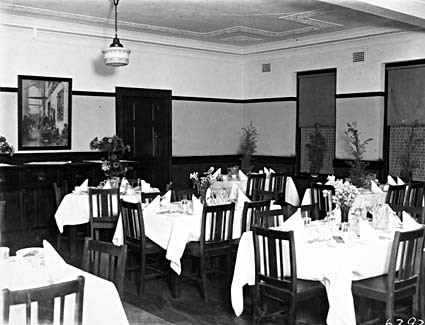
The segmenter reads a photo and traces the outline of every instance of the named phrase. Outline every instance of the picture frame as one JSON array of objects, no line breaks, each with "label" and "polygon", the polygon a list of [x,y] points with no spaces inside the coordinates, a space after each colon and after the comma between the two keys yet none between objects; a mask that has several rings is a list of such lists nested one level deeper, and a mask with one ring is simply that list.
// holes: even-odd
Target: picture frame
[{"label": "picture frame", "polygon": [[71,149],[72,85],[72,78],[66,78],[35,76],[18,75],[18,151],[31,150],[62,150]]}]

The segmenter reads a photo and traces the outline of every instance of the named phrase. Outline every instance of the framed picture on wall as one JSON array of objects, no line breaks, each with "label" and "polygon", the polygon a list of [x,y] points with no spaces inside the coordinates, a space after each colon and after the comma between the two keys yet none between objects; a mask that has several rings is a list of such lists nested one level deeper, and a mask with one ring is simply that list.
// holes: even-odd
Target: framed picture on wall
[{"label": "framed picture on wall", "polygon": [[72,78],[64,78],[33,76],[18,75],[18,150],[58,150],[71,149],[71,129],[72,95]]}]

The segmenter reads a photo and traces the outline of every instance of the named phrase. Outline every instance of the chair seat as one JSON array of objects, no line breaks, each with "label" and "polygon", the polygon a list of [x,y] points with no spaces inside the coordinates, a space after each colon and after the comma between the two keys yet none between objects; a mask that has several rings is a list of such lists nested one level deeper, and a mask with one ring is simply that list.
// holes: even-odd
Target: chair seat
[{"label": "chair seat", "polygon": [[[229,250],[229,245],[225,242],[216,242],[205,245],[204,251],[210,256],[218,255],[222,255],[226,254]],[[191,256],[200,257],[200,242],[192,241],[187,244],[185,250],[184,255]]]},{"label": "chair seat", "polygon": [[388,275],[382,275],[378,276],[361,280],[355,281],[352,284],[352,291],[354,295],[359,295],[368,297],[376,299],[385,300],[386,294],[388,291]]}]

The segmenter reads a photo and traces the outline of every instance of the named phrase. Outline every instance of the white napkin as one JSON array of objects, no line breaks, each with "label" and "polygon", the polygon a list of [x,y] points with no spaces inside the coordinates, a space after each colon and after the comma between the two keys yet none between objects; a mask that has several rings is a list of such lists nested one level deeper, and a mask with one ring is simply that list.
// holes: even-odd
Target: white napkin
[{"label": "white napkin", "polygon": [[233,184],[232,185],[232,191],[234,186],[236,187],[235,191],[237,191],[237,199],[235,209],[240,209],[244,207],[244,203],[247,202],[251,202],[251,201],[243,192],[237,185]]},{"label": "white napkin", "polygon": [[111,185],[109,181],[110,180],[106,181],[105,186],[104,184],[103,189],[111,189]]},{"label": "white napkin", "polygon": [[157,195],[148,206],[143,209],[143,213],[156,213],[159,211],[160,207],[160,195]]},{"label": "white napkin", "polygon": [[403,221],[402,222],[403,226],[403,230],[406,231],[414,230],[419,228],[423,226],[417,222],[410,214],[404,211],[402,213],[402,217]]},{"label": "white napkin", "polygon": [[249,178],[245,175],[245,173],[240,170],[238,170],[238,174],[239,180],[244,181],[245,181]]},{"label": "white napkin", "polygon": [[379,240],[379,235],[377,231],[371,226],[367,220],[364,220],[360,218],[359,221],[359,229],[360,239],[363,241],[369,241],[367,242],[375,241]]},{"label": "white napkin", "polygon": [[374,180],[370,180],[371,185],[371,189],[372,193],[381,193],[383,192],[381,188],[378,186]]},{"label": "white napkin", "polygon": [[76,186],[75,189],[75,191],[80,192],[87,192],[88,190],[88,184],[89,180],[87,178],[80,186]]},{"label": "white napkin", "polygon": [[141,191],[144,192],[149,192],[151,191],[151,187],[150,183],[145,182],[147,181],[141,180]]},{"label": "white napkin", "polygon": [[121,181],[120,190],[122,192],[126,190],[130,185],[129,181],[124,177],[123,177]]},{"label": "white napkin", "polygon": [[305,240],[306,236],[304,224],[301,213],[301,209],[297,209],[297,211],[283,223],[279,228],[283,231],[294,231],[294,235],[296,243],[297,242],[301,242]]},{"label": "white napkin", "polygon": [[403,180],[399,177],[397,175],[397,185],[404,185],[405,184]]},{"label": "white napkin", "polygon": [[402,223],[400,219],[394,211],[389,207],[388,212],[388,225],[390,229],[399,228]]},{"label": "white napkin", "polygon": [[269,172],[270,174],[273,173],[277,173],[271,168],[269,168]]},{"label": "white napkin", "polygon": [[215,178],[219,176],[220,174],[221,176],[221,168],[219,168],[214,172],[215,173],[211,176]]},{"label": "white napkin", "polygon": [[198,198],[194,195],[192,195],[193,215],[194,214],[202,214],[203,209],[203,205]]},{"label": "white napkin", "polygon": [[268,170],[265,166],[263,169],[264,172],[268,177],[270,174],[269,168]]},{"label": "white napkin", "polygon": [[169,206],[171,201],[171,197],[172,191],[170,190],[166,192],[162,197],[161,201],[163,205],[168,206]]},{"label": "white napkin", "polygon": [[397,185],[396,181],[395,181],[391,175],[388,175],[387,178],[387,184],[390,185]]}]

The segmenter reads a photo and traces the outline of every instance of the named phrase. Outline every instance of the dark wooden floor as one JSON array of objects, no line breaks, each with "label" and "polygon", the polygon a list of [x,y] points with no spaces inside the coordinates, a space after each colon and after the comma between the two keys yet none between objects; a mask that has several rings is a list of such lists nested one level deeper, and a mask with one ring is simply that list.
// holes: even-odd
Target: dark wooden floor
[{"label": "dark wooden floor", "polygon": [[[197,284],[189,281],[181,281],[181,296],[178,298],[172,298],[168,279],[158,279],[146,281],[145,292],[143,296],[138,297],[135,282],[126,275],[126,286],[124,299],[125,301],[159,317],[176,324],[199,325],[240,325],[251,324],[251,308],[249,291],[245,289],[244,298],[245,305],[243,314],[237,318],[232,308],[230,300],[230,287],[220,276],[210,277],[208,285],[208,303],[204,303]],[[297,324],[321,325],[326,323],[327,301],[321,304],[316,301],[312,301],[307,304],[300,306],[297,317]],[[78,253],[76,258],[69,259],[66,249],[61,251],[61,255],[70,263],[78,267],[81,266],[82,247],[78,247]],[[266,324],[286,324],[280,318]]]}]

